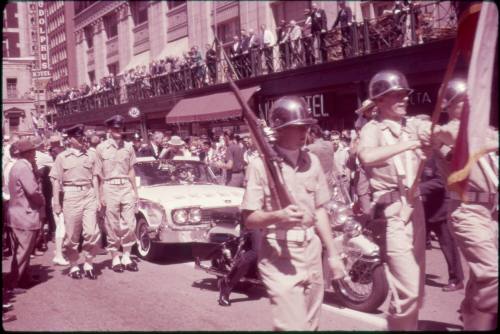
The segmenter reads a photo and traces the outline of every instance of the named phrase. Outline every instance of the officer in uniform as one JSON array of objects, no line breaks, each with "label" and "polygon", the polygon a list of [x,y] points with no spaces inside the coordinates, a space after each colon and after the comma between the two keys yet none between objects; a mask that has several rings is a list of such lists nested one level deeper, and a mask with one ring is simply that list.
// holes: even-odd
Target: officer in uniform
[{"label": "officer in uniform", "polygon": [[[110,132],[111,137],[97,146],[97,159],[102,191],[102,204],[105,208],[105,222],[107,237],[107,249],[112,255],[112,270],[121,273],[125,269],[131,271],[138,271],[138,265],[130,259],[131,249],[137,240],[135,232],[136,226],[136,219],[135,215],[138,198],[135,176],[134,165],[136,161],[136,157],[132,143],[125,143],[123,136],[124,120],[122,116],[116,115],[106,120],[105,124]],[[123,252],[120,260],[119,249],[121,245]]]},{"label": "officer in uniform", "polygon": [[[465,330],[493,330],[497,327],[498,291],[498,222],[494,217],[494,213],[497,209],[498,197],[498,158],[493,151],[498,151],[498,132],[490,128],[485,134],[487,149],[490,153],[484,155],[472,166],[468,179],[466,192],[463,199],[456,193],[450,190],[449,221],[450,229],[470,269],[469,281],[466,286],[465,297],[462,303],[461,312]],[[466,80],[457,78],[450,81],[445,89],[442,108],[448,112],[450,118],[450,122],[435,129],[434,135],[442,158],[438,160],[445,176],[449,174],[448,164],[452,157],[451,152],[458,135],[461,114],[466,107],[467,93]]]},{"label": "officer in uniform", "polygon": [[[82,275],[78,263],[79,258],[78,249],[80,237],[83,230],[83,249],[85,257],[85,262],[83,266],[85,276],[92,280],[97,279],[93,267],[93,259],[97,253],[97,246],[99,242],[100,233],[96,220],[96,213],[100,206],[97,175],[98,171],[96,162],[83,148],[83,124],[78,124],[66,130],[69,141],[69,148],[58,155],[50,174],[53,181],[54,191],[53,209],[55,214],[60,215],[63,211],[66,233],[65,252],[71,267],[68,275],[74,279],[81,279]],[[64,194],[62,211],[59,198],[61,188]]]},{"label": "officer in uniform", "polygon": [[386,273],[392,293],[388,317],[388,330],[417,330],[418,313],[423,301],[425,270],[425,224],[422,204],[419,196],[411,203],[407,196],[408,189],[414,182],[417,168],[422,156],[419,149],[422,143],[418,136],[422,121],[415,118],[405,118],[408,96],[411,91],[403,74],[397,71],[384,70],[374,75],[369,84],[369,96],[378,109],[378,116],[366,124],[360,131],[359,158],[367,174],[372,192],[375,218],[381,218],[385,222],[382,230],[385,232],[382,249],[386,264]]},{"label": "officer in uniform", "polygon": [[317,121],[310,116],[307,104],[303,98],[292,96],[286,96],[277,100],[270,111],[270,125],[277,133],[275,150],[284,159],[281,168],[284,182],[295,203],[281,209],[272,208],[267,176],[262,159],[258,157],[250,161],[247,172],[248,183],[241,206],[246,227],[252,229],[262,229],[262,241],[259,253],[259,271],[270,297],[275,330],[317,330],[319,325],[319,317],[324,291],[321,238],[325,247],[329,265],[334,279],[341,279],[345,274],[345,268],[339,254],[334,246],[327,213],[323,207],[331,198],[324,173],[317,157],[302,149],[305,143],[308,128]]}]

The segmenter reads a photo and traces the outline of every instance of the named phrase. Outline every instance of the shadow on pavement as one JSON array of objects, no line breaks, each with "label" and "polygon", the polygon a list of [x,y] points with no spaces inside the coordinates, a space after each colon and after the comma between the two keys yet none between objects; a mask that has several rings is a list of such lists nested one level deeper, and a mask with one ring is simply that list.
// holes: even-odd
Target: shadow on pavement
[{"label": "shadow on pavement", "polygon": [[213,277],[209,277],[211,278],[204,278],[200,280],[195,281],[192,283],[192,287],[197,288],[201,290],[206,290],[217,291],[219,290],[217,284],[217,278]]},{"label": "shadow on pavement", "polygon": [[190,244],[175,244],[163,245],[159,244],[154,246],[158,247],[157,258],[154,260],[148,261],[157,264],[166,264],[164,265],[173,264],[177,264],[186,262],[190,262],[194,260]]},{"label": "shadow on pavement", "polygon": [[427,320],[419,320],[418,323],[418,330],[423,331],[442,331],[459,330],[463,330],[463,327],[455,324],[452,324],[435,321]]},{"label": "shadow on pavement", "polygon": [[447,285],[443,283],[439,283],[434,280],[436,278],[441,278],[438,276],[430,274],[426,274],[425,281],[425,285],[426,285],[439,288],[446,286]]},{"label": "shadow on pavement", "polygon": [[[329,291],[325,291],[324,299],[324,303],[333,306],[343,309],[347,308],[348,309],[345,305],[343,305],[333,292]],[[364,313],[377,315],[385,313],[382,310],[378,309],[377,310],[370,312],[361,312]]]}]

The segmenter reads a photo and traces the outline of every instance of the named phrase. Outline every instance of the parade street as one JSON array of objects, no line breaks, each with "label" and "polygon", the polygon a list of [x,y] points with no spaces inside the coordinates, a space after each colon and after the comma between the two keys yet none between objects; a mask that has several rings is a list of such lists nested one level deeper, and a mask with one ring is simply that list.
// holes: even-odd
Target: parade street
[{"label": "parade street", "polygon": [[[73,280],[67,276],[68,268],[52,266],[53,244],[49,242],[49,250],[43,255],[32,259],[33,274],[39,274],[42,282],[22,294],[13,297],[15,308],[10,313],[17,315],[17,321],[3,324],[5,330],[14,331],[138,331],[212,330],[227,331],[241,330],[250,331],[272,329],[271,309],[263,288],[254,287],[248,290],[248,294],[236,291],[231,294],[232,306],[223,308],[217,304],[218,293],[215,278],[201,271],[195,270],[190,248],[185,246],[163,248],[167,255],[164,260],[154,263],[139,261],[140,272],[115,273],[109,269],[110,260],[108,255],[100,255],[96,258],[95,267],[99,276],[95,282],[87,279]],[[465,290],[446,293],[440,290],[447,281],[446,267],[442,253],[437,247],[437,242],[433,241],[434,248],[427,251],[426,300],[419,317],[419,330],[444,330],[453,331],[462,329],[457,311]],[[322,312],[320,330],[386,330],[386,324],[383,311],[387,309],[387,300],[378,314],[366,314],[342,308],[327,294]],[[3,260],[3,274],[10,269],[8,261]]]}]

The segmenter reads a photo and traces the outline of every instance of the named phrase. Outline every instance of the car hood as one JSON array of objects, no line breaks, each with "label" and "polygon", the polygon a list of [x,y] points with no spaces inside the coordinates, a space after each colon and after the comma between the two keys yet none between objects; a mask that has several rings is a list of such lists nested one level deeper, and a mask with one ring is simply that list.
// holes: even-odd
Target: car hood
[{"label": "car hood", "polygon": [[214,208],[234,206],[239,206],[242,201],[244,189],[240,188],[217,185],[197,185],[176,185],[154,186],[146,186],[138,188],[139,198],[162,204],[167,209],[171,209],[185,207],[199,206],[203,208]]}]

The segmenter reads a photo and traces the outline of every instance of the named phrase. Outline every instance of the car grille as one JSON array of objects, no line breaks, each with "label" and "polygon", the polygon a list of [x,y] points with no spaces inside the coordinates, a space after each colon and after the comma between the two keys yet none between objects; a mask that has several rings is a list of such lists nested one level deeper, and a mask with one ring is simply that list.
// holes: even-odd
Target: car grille
[{"label": "car grille", "polygon": [[202,209],[202,222],[224,223],[228,223],[235,224],[240,221],[240,212],[238,207],[229,207],[227,208],[220,208]]}]

